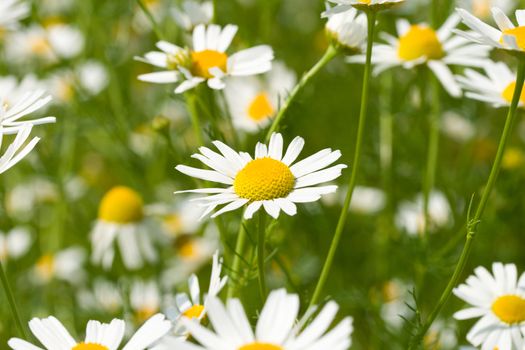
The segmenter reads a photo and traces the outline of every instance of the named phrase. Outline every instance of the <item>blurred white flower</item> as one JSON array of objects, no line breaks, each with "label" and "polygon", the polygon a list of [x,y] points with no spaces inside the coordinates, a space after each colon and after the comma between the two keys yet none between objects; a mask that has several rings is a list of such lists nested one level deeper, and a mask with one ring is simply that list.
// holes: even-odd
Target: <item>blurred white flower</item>
[{"label": "blurred white flower", "polygon": [[336,4],[336,6],[327,10],[328,11],[323,12],[322,17],[327,17],[336,14],[351,10],[354,7],[361,9],[369,9],[377,11],[378,10],[387,9],[393,6],[404,2],[404,0],[327,0],[330,2]]},{"label": "blurred white flower", "polygon": [[147,52],[144,57],[136,57],[136,59],[167,70],[139,75],[138,80],[154,83],[180,83],[175,90],[175,93],[182,93],[193,88],[201,83],[206,82],[211,89],[223,89],[226,85],[223,79],[228,76],[247,76],[265,73],[271,69],[274,56],[272,48],[266,45],[261,45],[240,51],[230,56],[225,53],[232,41],[239,27],[230,24],[223,27],[216,25],[210,25],[206,26],[201,24],[196,26],[193,32],[193,49],[185,49],[165,41],[159,41],[156,45],[161,51]]},{"label": "blurred white flower", "polygon": [[185,0],[182,4],[181,8],[172,8],[171,13],[175,21],[179,26],[185,30],[190,31],[196,26],[200,24],[204,24],[206,25],[210,23],[212,19],[214,10],[213,7],[213,3],[210,1],[199,2],[194,0]]},{"label": "blurred white flower", "polygon": [[132,284],[130,292],[130,305],[132,310],[133,310],[136,321],[142,322],[158,312],[161,308],[162,300],[161,294],[156,282],[152,280],[146,281],[135,280]]},{"label": "blurred white flower", "polygon": [[[33,318],[29,323],[29,327],[34,336],[39,339],[47,350],[65,349],[84,350],[116,350],[122,341],[125,331],[125,322],[121,320],[117,319],[112,320],[110,324],[101,323],[97,321],[89,321],[87,325],[85,339],[77,343],[62,324],[55,317],[51,316],[45,319]],[[121,348],[127,350],[144,350],[158,340],[168,332],[171,326],[170,322],[166,320],[164,315],[158,314],[149,319],[136,331],[128,342]],[[17,338],[12,338],[8,341],[8,345],[15,350],[21,350],[40,349],[40,348],[24,340]]]},{"label": "blurred white flower", "polygon": [[0,232],[0,261],[6,261],[10,259],[16,259],[22,256],[27,253],[31,246],[32,240],[31,235],[28,229],[23,227],[15,227],[6,233]]},{"label": "blurred white flower", "polygon": [[367,31],[367,21],[366,14],[362,13],[358,14],[358,10],[351,8],[348,10],[343,12],[330,15],[325,27],[329,37],[335,42],[338,47],[348,50],[352,53],[361,53],[366,51]]},{"label": "blurred white flower", "polygon": [[[351,211],[363,214],[373,214],[377,213],[385,207],[386,201],[385,193],[381,190],[376,188],[361,186],[356,186],[353,193],[350,208]],[[338,191],[341,195],[341,201],[344,201],[345,190]]]},{"label": "blurred white flower", "polygon": [[504,13],[509,14],[514,9],[516,4],[514,0],[456,0],[457,6],[471,12],[475,16],[479,18],[487,20],[491,18],[491,10],[493,7],[497,7],[501,9]]},{"label": "blurred white flower", "polygon": [[404,318],[408,318],[413,312],[408,306],[412,302],[410,294],[410,285],[399,279],[393,279],[386,282],[382,289],[383,298],[384,302],[382,303],[380,313],[381,317],[388,326],[398,330],[402,327],[405,322]]},{"label": "blurred white flower", "polygon": [[[423,207],[423,195],[419,194],[414,201],[406,201],[401,203],[396,214],[395,222],[399,229],[411,235],[415,235],[422,234],[425,227],[425,217]],[[430,222],[428,226],[430,230],[435,230],[438,228],[443,227],[451,223],[451,209],[447,199],[443,193],[436,191],[432,191],[429,200],[429,214]]]},{"label": "blurred white flower", "polygon": [[36,276],[35,282],[48,284],[53,279],[60,279],[75,284],[83,281],[86,276],[82,266],[86,257],[86,253],[84,249],[79,247],[71,247],[53,254],[45,254],[40,257],[36,263],[33,270],[35,278]]},{"label": "blurred white flower", "polygon": [[84,48],[84,35],[80,30],[70,25],[64,24],[55,24],[47,27],[49,42],[54,51],[59,57],[67,59],[77,56]]},{"label": "blurred white flower", "polygon": [[31,74],[25,76],[22,80],[20,80],[14,76],[8,76],[0,77],[0,104],[8,106],[12,106],[16,104],[26,95],[28,91],[39,91],[43,90],[45,86],[42,82],[37,79],[35,75]]},{"label": "blurred white flower", "polygon": [[96,279],[93,283],[92,289],[80,289],[77,295],[78,304],[85,310],[91,312],[95,310],[107,313],[114,314],[118,312],[122,308],[123,302],[122,297],[118,288],[115,284],[109,281],[100,279]]},{"label": "blurred white flower", "polygon": [[474,137],[476,133],[476,129],[472,122],[466,118],[461,116],[456,113],[448,111],[443,114],[441,124],[441,128],[446,135],[455,140],[459,142],[466,142],[470,140]]},{"label": "blurred white flower", "polygon": [[236,128],[245,131],[253,133],[258,131],[267,126],[271,120],[276,114],[289,93],[296,84],[296,75],[281,62],[275,62],[271,71],[264,75],[262,79],[254,77],[234,78],[228,81],[225,91],[226,100],[231,114],[233,123]]},{"label": "blurred white flower", "polygon": [[82,87],[91,95],[96,95],[106,88],[109,82],[108,72],[105,66],[101,63],[94,60],[90,60],[85,62],[76,68],[77,73],[80,85]]},{"label": "blurred white flower", "polygon": [[43,177],[35,177],[20,183],[8,189],[5,205],[8,214],[22,221],[29,221],[35,214],[35,207],[45,202],[54,202],[60,198],[59,190],[55,184],[48,179]]},{"label": "blurred white flower", "polygon": [[30,9],[30,5],[27,1],[21,0],[2,0],[0,3],[0,30],[11,30],[19,28],[19,21],[23,19],[29,15]]}]

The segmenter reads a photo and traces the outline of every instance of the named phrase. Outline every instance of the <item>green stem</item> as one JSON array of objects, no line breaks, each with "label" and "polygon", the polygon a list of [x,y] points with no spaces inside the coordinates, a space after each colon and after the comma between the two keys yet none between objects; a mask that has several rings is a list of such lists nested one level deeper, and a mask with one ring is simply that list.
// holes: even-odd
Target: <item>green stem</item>
[{"label": "green stem", "polygon": [[[246,230],[245,228],[246,224],[246,220],[242,219],[239,229],[234,255],[232,266],[232,273],[236,274],[235,278],[239,278],[240,272],[241,258],[243,254],[246,240]],[[237,291],[237,287],[238,281],[229,281],[228,285],[227,296],[228,299],[234,297]]]},{"label": "green stem", "polygon": [[7,298],[11,311],[13,317],[20,334],[23,338],[27,338],[21,319],[14,297],[2,263],[0,259],[0,276],[1,282]]},{"label": "green stem", "polygon": [[506,119],[505,125],[499,143],[497,152],[487,183],[485,187],[473,218],[467,222],[467,231],[465,244],[458,262],[455,268],[454,272],[440,298],[437,304],[423,325],[414,337],[410,345],[409,349],[415,349],[419,344],[449,298],[452,293],[454,287],[456,286],[468,260],[472,247],[473,241],[476,235],[478,227],[486,207],[487,203],[496,181],[501,167],[501,164],[508,140],[514,126],[519,102],[525,78],[525,58],[520,57],[514,94]]},{"label": "green stem", "polygon": [[262,210],[259,211],[258,234],[257,254],[258,268],[258,276],[260,295],[263,302],[266,298],[267,291],[265,275],[265,234],[266,230],[265,223],[265,212]]},{"label": "green stem", "polygon": [[153,16],[151,12],[143,2],[142,0],[136,0],[139,6],[146,16],[151,24],[154,32],[157,37],[158,40],[162,40],[163,36],[156,21]]},{"label": "green stem", "polygon": [[327,49],[322,57],[309,71],[304,74],[299,82],[293,89],[288,97],[284,102],[282,106],[274,119],[267,133],[266,137],[266,141],[268,142],[272,134],[278,130],[279,126],[287,112],[290,106],[295,99],[299,93],[320,70],[337,55],[338,51],[334,46],[330,45]]},{"label": "green stem", "polygon": [[195,137],[199,145],[204,145],[204,140],[201,131],[200,120],[198,110],[197,101],[197,97],[194,93],[190,92],[186,95],[187,99],[187,102],[190,116]]},{"label": "green stem", "polygon": [[360,161],[362,144],[364,133],[368,109],[369,93],[369,88],[371,72],[372,67],[371,62],[376,15],[375,11],[367,12],[368,26],[368,33],[366,57],[366,61],[364,71],[361,105],[355,150],[353,167],[349,182],[348,189],[345,200],[338,222],[330,248],[324,264],[322,272],[311,300],[310,301],[310,306],[317,304],[331,268],[340,239],[342,233],[346,222],[352,197],[356,182]]},{"label": "green stem", "polygon": [[428,237],[429,226],[431,223],[431,219],[429,213],[429,206],[430,196],[434,186],[439,147],[440,121],[440,107],[439,84],[436,78],[432,75],[431,79],[432,91],[432,110],[430,114],[429,127],[430,130],[429,135],[427,159],[423,189],[423,199],[424,225],[422,233],[424,241],[426,241]]}]

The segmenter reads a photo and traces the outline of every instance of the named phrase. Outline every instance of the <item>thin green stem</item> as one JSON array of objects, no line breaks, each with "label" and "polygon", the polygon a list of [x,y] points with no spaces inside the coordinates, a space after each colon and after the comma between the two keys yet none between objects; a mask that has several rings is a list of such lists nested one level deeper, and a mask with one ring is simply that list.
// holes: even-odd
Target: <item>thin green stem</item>
[{"label": "thin green stem", "polygon": [[348,190],[328,254],[324,264],[322,272],[311,300],[310,301],[310,306],[317,304],[325,284],[331,268],[340,239],[342,233],[347,219],[349,208],[356,182],[360,161],[362,145],[368,109],[370,79],[372,66],[371,63],[376,16],[376,11],[367,12],[368,26],[368,33],[366,57],[364,72],[360,112],[356,143],[352,172],[349,181]]},{"label": "thin green stem", "polygon": [[258,270],[258,276],[260,295],[263,301],[266,299],[267,291],[265,275],[265,236],[266,230],[265,221],[266,217],[265,211],[261,210],[259,211],[258,234],[257,254]]},{"label": "thin green stem", "polygon": [[163,36],[156,21],[151,12],[143,2],[142,0],[136,0],[139,6],[151,24],[152,28],[156,35],[158,40],[162,40]]},{"label": "thin green stem", "polygon": [[474,217],[468,220],[467,225],[466,241],[460,257],[453,274],[435,307],[413,339],[410,345],[409,349],[415,349],[420,343],[428,330],[448,300],[459,280],[467,262],[472,248],[473,241],[477,233],[477,230],[500,170],[503,157],[509,138],[514,126],[519,102],[525,78],[525,58],[520,57],[515,89],[512,101],[506,119],[505,125],[500,139],[496,156],[486,185],[482,193],[481,199],[477,207]]},{"label": "thin green stem", "polygon": [[427,241],[429,227],[431,220],[429,213],[429,205],[431,193],[434,187],[439,147],[440,127],[440,105],[439,84],[437,80],[434,76],[431,76],[432,98],[432,109],[429,120],[429,137],[427,155],[427,159],[424,182],[423,189],[423,201],[424,225],[422,233],[424,241]]},{"label": "thin green stem", "polygon": [[19,312],[13,295],[12,290],[6,275],[6,274],[2,263],[0,259],[0,279],[8,301],[11,311],[13,317],[15,321],[17,327],[21,336],[25,339],[27,338],[25,330],[23,326]]},{"label": "thin green stem", "polygon": [[[234,257],[231,270],[237,279],[240,275],[241,256],[242,257],[244,251],[246,239],[246,234],[247,234],[245,226],[246,226],[246,221],[247,220],[243,219],[240,224],[234,255]],[[238,281],[230,281],[228,284],[227,297],[228,299],[234,297],[237,291]]]},{"label": "thin green stem", "polygon": [[190,92],[187,95],[187,102],[190,116],[195,137],[199,145],[204,145],[204,141],[201,130],[200,121],[198,110],[197,101],[197,97],[194,93]]},{"label": "thin green stem", "polygon": [[293,101],[295,100],[299,93],[310,81],[321,69],[337,55],[338,51],[334,46],[330,45],[327,49],[324,54],[321,58],[309,71],[304,74],[297,85],[293,89],[288,97],[284,102],[282,106],[273,121],[267,133],[266,137],[266,141],[268,142],[272,134],[278,130],[279,126],[287,112]]}]

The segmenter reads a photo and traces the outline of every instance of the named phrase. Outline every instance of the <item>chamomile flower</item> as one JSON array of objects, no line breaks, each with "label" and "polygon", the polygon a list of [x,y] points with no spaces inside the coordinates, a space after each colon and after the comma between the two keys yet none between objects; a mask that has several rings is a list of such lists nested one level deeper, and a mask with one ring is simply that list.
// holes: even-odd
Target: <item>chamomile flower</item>
[{"label": "chamomile flower", "polygon": [[467,340],[476,347],[482,345],[482,349],[497,349],[501,350],[522,349],[524,344],[525,328],[525,274],[518,279],[517,267],[513,264],[494,263],[492,267],[493,275],[482,266],[475,269],[475,274],[467,278],[466,283],[461,285],[454,289],[454,294],[472,306],[455,313],[454,317],[459,320],[480,318],[467,335]]},{"label": "chamomile flower", "polygon": [[115,254],[115,249],[114,245],[118,246],[122,260],[126,268],[131,270],[141,268],[145,262],[152,263],[157,260],[157,254],[154,248],[154,243],[157,239],[158,233],[153,227],[149,227],[145,217],[143,200],[139,193],[130,188],[123,186],[117,186],[108,191],[104,196],[99,205],[98,219],[91,233],[92,251],[91,261],[95,264],[100,264],[103,268],[108,269],[112,266]]},{"label": "chamomile flower", "polygon": [[326,11],[322,15],[322,17],[327,17],[331,15],[339,13],[350,10],[353,7],[363,10],[370,10],[375,11],[387,9],[400,3],[404,3],[404,0],[327,0],[330,2],[336,4],[336,6]]},{"label": "chamomile flower", "polygon": [[[374,49],[372,61],[376,66],[374,70],[376,74],[392,67],[399,66],[409,69],[419,65],[427,65],[450,95],[457,97],[461,95],[461,90],[455,79],[448,65],[456,65],[481,67],[485,64],[489,49],[457,36],[452,36],[452,30],[460,22],[460,17],[453,13],[437,31],[425,24],[418,24],[412,25],[405,19],[399,19],[396,23],[398,38],[382,32],[382,38],[387,42],[383,44],[377,44]],[[365,56],[355,56],[347,58],[349,62],[365,62]]]},{"label": "chamomile flower", "polygon": [[0,2],[0,31],[17,29],[19,26],[19,21],[23,19],[29,15],[30,9],[30,5],[28,2],[19,0],[4,0]]},{"label": "chamomile flower", "polygon": [[8,76],[0,77],[0,103],[3,105],[12,106],[17,103],[26,95],[28,91],[42,90],[44,86],[34,75],[31,74],[26,76],[21,80],[20,80],[14,76]]},{"label": "chamomile flower", "polygon": [[178,192],[191,192],[213,194],[196,200],[204,209],[203,217],[212,212],[217,206],[227,204],[212,215],[212,218],[229,211],[235,210],[247,204],[244,217],[250,219],[262,206],[268,214],[274,218],[278,217],[281,210],[292,216],[296,214],[297,210],[295,203],[305,203],[319,200],[323,194],[332,193],[338,188],[334,185],[324,186],[315,186],[322,183],[331,181],[339,177],[346,165],[340,164],[326,168],[340,158],[341,154],[339,150],[325,149],[294,164],[304,145],[304,139],[297,137],[292,141],[283,156],[283,136],[279,133],[273,133],[269,145],[258,143],[255,149],[255,155],[253,159],[247,152],[237,152],[220,141],[213,142],[221,154],[215,152],[205,147],[200,148],[200,154],[193,154],[194,157],[214,170],[205,170],[178,164],[176,169],[189,176],[228,185],[228,188],[209,188]]},{"label": "chamomile flower", "polygon": [[208,317],[216,333],[212,332],[201,325],[187,318],[182,319],[183,324],[187,327],[191,335],[200,345],[187,342],[173,342],[173,348],[184,350],[222,349],[227,350],[256,350],[319,349],[346,350],[351,346],[352,318],[347,316],[331,330],[327,331],[333,321],[339,307],[334,301],[329,301],[309,325],[303,329],[295,324],[299,310],[299,297],[294,294],[287,294],[283,288],[270,293],[258,318],[257,324],[254,332],[242,306],[238,299],[229,299],[226,305],[216,298],[212,298],[209,303]]},{"label": "chamomile flower", "polygon": [[457,2],[459,7],[465,9],[469,11],[475,16],[479,18],[485,19],[489,19],[491,16],[491,9],[494,7],[500,8],[503,12],[507,14],[515,8],[515,2],[512,0],[458,0]]},{"label": "chamomile flower", "polygon": [[328,36],[337,47],[349,52],[353,54],[357,53],[361,53],[366,50],[367,30],[367,19],[365,13],[358,14],[356,9],[352,8],[343,12],[330,15],[325,27]]},{"label": "chamomile flower", "polygon": [[109,281],[100,279],[96,279],[93,283],[93,286],[89,289],[82,289],[77,294],[77,299],[78,303],[85,311],[92,312],[95,310],[101,312],[115,314],[123,307],[123,299],[120,291],[117,285]]},{"label": "chamomile flower", "polygon": [[29,249],[32,241],[30,232],[26,228],[20,227],[15,227],[6,233],[0,232],[0,261],[5,261],[11,259],[16,259],[20,257],[26,253]]},{"label": "chamomile flower", "polygon": [[162,297],[156,282],[152,280],[148,281],[141,281],[137,280],[132,283],[130,294],[130,305],[134,313],[135,319],[141,323],[149,318],[160,310],[162,301]]},{"label": "chamomile flower", "polygon": [[[488,61],[484,67],[485,75],[474,70],[468,69],[464,71],[464,76],[457,76],[458,81],[466,91],[466,97],[476,100],[488,103],[497,108],[501,107],[510,106],[513,97],[516,84],[516,75],[505,63]],[[523,106],[525,102],[525,91],[523,91],[520,100],[520,106]]]},{"label": "chamomile flower", "polygon": [[[97,321],[89,321],[86,328],[86,334],[83,341],[76,341],[65,328],[59,320],[52,316],[43,319],[33,318],[29,323],[29,327],[34,336],[42,343],[44,349],[49,350],[65,349],[80,350],[114,350],[121,348],[124,350],[144,350],[163,336],[169,331],[171,324],[162,314],[157,314],[149,319],[137,330],[126,344],[122,347],[119,347],[123,339],[126,325],[124,321],[117,319],[112,320],[109,324],[101,323]],[[43,349],[19,338],[12,338],[8,341],[8,345],[15,350],[41,350]]]},{"label": "chamomile flower", "polygon": [[296,77],[295,73],[288,69],[284,64],[278,62],[273,65],[272,70],[265,75],[263,79],[258,79],[254,77],[239,78],[231,79],[225,89],[225,93],[234,126],[238,129],[251,133],[256,132],[267,126],[273,117],[275,116],[287,95],[295,85],[296,81]]},{"label": "chamomile flower", "polygon": [[211,275],[209,285],[208,292],[201,297],[200,287],[198,277],[194,274],[188,279],[189,295],[185,293],[180,293],[175,296],[175,305],[168,307],[166,313],[174,324],[173,332],[175,336],[179,337],[188,335],[185,327],[180,322],[181,318],[184,317],[200,321],[205,317],[208,309],[208,304],[210,300],[218,295],[227,282],[227,276],[221,277],[222,261],[219,257],[218,251],[216,251],[213,257],[213,261]]},{"label": "chamomile flower", "polygon": [[55,253],[48,253],[41,255],[35,264],[33,271],[35,278],[35,282],[43,284],[47,284],[53,279],[61,280],[76,284],[82,281],[85,277],[85,273],[83,270],[83,264],[86,258],[86,254],[83,248],[77,247],[71,247]]},{"label": "chamomile flower", "polygon": [[27,125],[32,125],[32,126],[41,124],[54,123],[56,118],[52,116],[29,120],[19,120],[34,112],[48,104],[52,98],[43,90],[37,90],[33,91],[28,91],[22,95],[16,95],[16,104],[14,100],[12,105],[8,104],[10,94],[6,93],[7,99],[3,101],[7,102],[0,107],[0,124],[2,128],[0,132],[3,134],[13,134],[18,133],[22,126]]},{"label": "chamomile flower", "polygon": [[[21,126],[18,130],[16,137],[8,147],[0,158],[0,175],[15,165],[31,152],[35,145],[39,142],[40,138],[36,137],[32,138],[26,145],[26,142],[31,134],[32,126],[33,125],[27,124]],[[0,147],[5,136],[4,135],[3,129],[0,124]]]},{"label": "chamomile flower", "polygon": [[206,26],[201,24],[196,26],[193,32],[193,48],[185,49],[165,41],[158,42],[157,46],[162,52],[157,51],[146,53],[144,58],[136,58],[157,67],[167,69],[164,71],[139,75],[139,80],[155,83],[180,83],[174,93],[181,93],[193,88],[202,82],[206,82],[211,89],[223,89],[225,85],[223,78],[227,76],[249,76],[264,73],[272,69],[273,51],[268,45],[261,45],[240,51],[230,56],[225,53],[232,41],[237,31],[238,27],[234,25],[228,25],[223,28],[217,25],[210,25]]},{"label": "chamomile flower", "polygon": [[192,30],[196,25],[203,24],[209,24],[212,19],[214,11],[213,7],[213,3],[210,1],[199,2],[194,0],[184,0],[180,8],[173,8],[171,12],[173,18],[178,25],[185,30],[188,31]]},{"label": "chamomile flower", "polygon": [[464,9],[457,9],[458,14],[460,15],[463,21],[473,32],[455,31],[460,35],[468,39],[477,43],[500,49],[521,52],[525,51],[525,10],[517,10],[515,13],[518,24],[517,28],[505,14],[503,10],[497,7],[492,7],[492,15],[499,29],[497,29],[485,23]]}]

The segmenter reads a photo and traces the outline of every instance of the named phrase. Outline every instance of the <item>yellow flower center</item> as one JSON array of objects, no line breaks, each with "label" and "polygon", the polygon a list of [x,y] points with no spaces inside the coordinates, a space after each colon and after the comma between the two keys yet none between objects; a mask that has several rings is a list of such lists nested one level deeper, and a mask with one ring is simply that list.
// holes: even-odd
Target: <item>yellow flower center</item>
[{"label": "yellow flower center", "polygon": [[221,52],[213,50],[203,50],[205,51],[193,52],[191,53],[192,65],[191,71],[194,75],[208,79],[214,77],[210,74],[209,69],[216,67],[222,70],[223,72],[227,72],[227,62],[228,56]]},{"label": "yellow flower center", "polygon": [[490,0],[474,0],[472,6],[472,11],[475,17],[485,18],[489,17],[490,13],[491,4]]},{"label": "yellow flower center", "polygon": [[[502,97],[509,103],[511,103],[515,90],[516,84],[517,83],[513,82],[506,87],[502,93]],[[521,103],[525,103],[525,89],[523,89],[520,97],[520,101]]]},{"label": "yellow flower center", "polygon": [[187,240],[189,241],[183,243],[179,248],[178,252],[181,257],[187,259],[191,259],[196,257],[198,252],[197,243],[193,240]]},{"label": "yellow flower center", "polygon": [[495,300],[492,306],[492,310],[495,315],[503,322],[509,324],[516,324],[525,321],[525,299],[522,298],[516,295],[504,295]]},{"label": "yellow flower center", "polygon": [[265,343],[254,342],[254,343],[249,344],[241,346],[238,350],[283,350],[283,347],[276,345]]},{"label": "yellow flower center", "polygon": [[42,278],[46,280],[50,279],[53,276],[54,272],[54,258],[51,254],[47,254],[42,256],[41,256],[37,262],[36,263],[36,270],[38,274]]},{"label": "yellow flower center", "polygon": [[502,162],[502,167],[506,169],[515,169],[521,166],[524,162],[525,158],[523,152],[518,148],[514,147],[510,147],[505,151],[504,156]]},{"label": "yellow flower center", "polygon": [[165,217],[163,222],[164,226],[168,232],[170,234],[174,236],[181,234],[182,228],[182,220],[180,216],[176,214],[170,214]]},{"label": "yellow flower center", "polygon": [[137,310],[135,316],[138,322],[138,323],[142,323],[158,312],[158,308],[154,307],[146,306]]},{"label": "yellow flower center", "polygon": [[[504,30],[503,33],[505,35],[510,35],[515,37],[516,39],[517,44],[520,49],[525,50],[525,26],[519,26],[521,27],[517,27],[510,29]],[[500,42],[503,43],[503,35],[500,39]]]},{"label": "yellow flower center", "polygon": [[360,3],[366,4],[370,4],[371,0],[359,0]]},{"label": "yellow flower center", "polygon": [[113,188],[104,195],[99,207],[99,214],[98,216],[100,220],[122,224],[136,223],[142,220],[143,216],[143,201],[139,194],[130,188],[122,186],[118,186]]},{"label": "yellow flower center", "polygon": [[266,93],[260,93],[255,97],[249,105],[247,111],[249,117],[256,122],[260,122],[273,115],[275,111],[270,100],[269,99]]},{"label": "yellow flower center", "polygon": [[236,176],[234,182],[234,191],[239,197],[255,201],[268,200],[285,197],[293,190],[295,183],[295,178],[288,166],[281,162],[272,158],[266,157],[250,161]]},{"label": "yellow flower center", "polygon": [[45,55],[51,51],[51,48],[49,43],[44,37],[40,37],[38,38],[34,38],[30,43],[30,49],[34,54],[43,56],[44,55]]},{"label": "yellow flower center", "polygon": [[81,342],[74,346],[71,350],[109,350],[108,347],[105,346],[100,344],[92,343],[87,343]]},{"label": "yellow flower center", "polygon": [[204,306],[202,305],[197,304],[190,307],[190,308],[183,312],[183,315],[191,319],[196,318],[198,318],[203,314],[204,310]]},{"label": "yellow flower center", "polygon": [[398,57],[407,61],[415,60],[422,57],[429,59],[441,59],[444,55],[443,47],[437,36],[436,32],[432,29],[423,25],[412,25],[406,34],[405,34],[399,38]]}]

